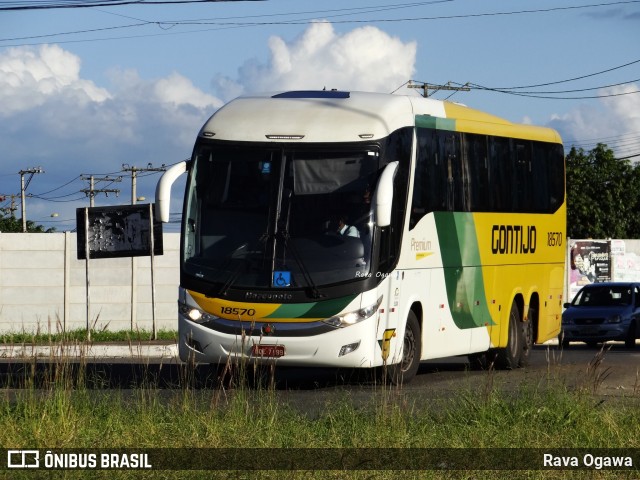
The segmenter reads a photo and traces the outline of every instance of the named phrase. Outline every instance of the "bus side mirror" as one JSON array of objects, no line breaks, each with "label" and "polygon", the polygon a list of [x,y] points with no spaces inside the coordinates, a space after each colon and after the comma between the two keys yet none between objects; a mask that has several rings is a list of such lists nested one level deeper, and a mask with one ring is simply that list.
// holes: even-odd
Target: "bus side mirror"
[{"label": "bus side mirror", "polygon": [[387,165],[381,175],[374,194],[373,200],[376,224],[380,227],[386,227],[390,225],[391,220],[393,193],[393,182],[398,166],[398,161],[392,162]]},{"label": "bus side mirror", "polygon": [[183,161],[169,168],[161,177],[156,187],[155,200],[155,215],[160,221],[165,223],[169,221],[171,191],[171,187],[178,177],[186,171],[187,162]]}]

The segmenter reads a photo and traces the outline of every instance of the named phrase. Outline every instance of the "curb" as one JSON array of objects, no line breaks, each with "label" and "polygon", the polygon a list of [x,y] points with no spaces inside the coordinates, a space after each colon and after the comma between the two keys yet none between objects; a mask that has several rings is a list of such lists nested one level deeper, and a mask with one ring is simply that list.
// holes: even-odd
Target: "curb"
[{"label": "curb", "polygon": [[155,359],[178,360],[178,348],[176,342],[105,342],[101,343],[74,343],[47,345],[21,344],[10,344],[0,345],[0,359],[28,359],[55,360],[62,359],[66,360],[83,359]]}]

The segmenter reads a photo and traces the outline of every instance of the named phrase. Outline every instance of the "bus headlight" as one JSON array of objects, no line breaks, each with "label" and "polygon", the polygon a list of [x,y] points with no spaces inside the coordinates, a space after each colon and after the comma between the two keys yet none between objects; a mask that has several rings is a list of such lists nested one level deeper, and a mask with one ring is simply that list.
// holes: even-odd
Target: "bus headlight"
[{"label": "bus headlight", "polygon": [[205,312],[197,308],[187,305],[183,303],[179,303],[179,312],[190,320],[197,323],[203,323],[207,321],[212,319],[213,317]]},{"label": "bus headlight", "polygon": [[355,324],[364,320],[372,316],[378,309],[382,301],[383,296],[380,296],[376,303],[361,309],[335,316],[325,320],[324,322],[334,327],[341,328]]}]

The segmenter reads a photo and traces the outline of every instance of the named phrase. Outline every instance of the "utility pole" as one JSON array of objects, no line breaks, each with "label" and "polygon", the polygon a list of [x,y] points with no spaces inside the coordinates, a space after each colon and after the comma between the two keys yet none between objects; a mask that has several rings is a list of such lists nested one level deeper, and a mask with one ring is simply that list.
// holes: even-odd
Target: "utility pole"
[{"label": "utility pole", "polygon": [[153,167],[150,162],[146,167],[140,167],[130,166],[126,164],[122,164],[122,171],[127,172],[131,172],[131,204],[135,206],[137,199],[136,191],[137,181],[137,172],[155,172],[166,171],[166,167],[164,164],[160,167]]},{"label": "utility pole", "polygon": [[[452,86],[450,81],[445,85],[440,85],[430,84],[425,82],[417,83],[413,83],[413,81],[410,81],[407,86],[409,88],[417,88],[423,90],[423,97],[427,98],[436,93],[443,90],[452,91],[470,91],[469,84],[467,83],[461,87]],[[429,90],[435,90],[430,93]]]},{"label": "utility pole", "polygon": [[16,199],[18,195],[14,194],[9,194],[11,195],[0,195],[0,201],[5,201],[7,196],[11,197],[10,203],[10,207],[7,207],[0,209],[6,213],[9,213],[12,219],[15,219],[15,211],[16,211],[18,207],[16,205]]},{"label": "utility pole", "polygon": [[94,199],[96,195],[103,192],[107,197],[109,193],[115,193],[118,197],[120,190],[118,189],[95,189],[95,182],[109,181],[110,183],[122,181],[122,177],[112,178],[108,176],[104,177],[96,177],[93,175],[81,175],[81,180],[85,181],[89,181],[90,189],[83,189],[80,191],[86,194],[90,199],[90,207],[94,207]]},{"label": "utility pole", "polygon": [[13,219],[15,219],[15,211],[17,210],[16,201],[17,195],[15,194],[11,194],[11,203],[9,208],[11,217]]},{"label": "utility pole", "polygon": [[[27,233],[26,207],[25,196],[25,192],[32,179],[34,174],[45,173],[40,166],[35,168],[31,168],[24,170],[19,171],[21,179],[21,183],[22,221],[22,227],[23,233]],[[25,184],[24,176],[28,174],[30,175]]]},{"label": "utility pole", "polygon": [[[136,257],[131,257],[131,294],[130,327],[133,332],[136,328],[137,322],[137,264]],[[154,172],[165,171],[166,167],[163,165],[160,167],[153,167],[150,162],[146,167],[139,168],[134,166],[130,166],[126,164],[122,164],[122,171],[127,172],[131,172],[131,204],[134,205],[137,203],[137,172]]]}]

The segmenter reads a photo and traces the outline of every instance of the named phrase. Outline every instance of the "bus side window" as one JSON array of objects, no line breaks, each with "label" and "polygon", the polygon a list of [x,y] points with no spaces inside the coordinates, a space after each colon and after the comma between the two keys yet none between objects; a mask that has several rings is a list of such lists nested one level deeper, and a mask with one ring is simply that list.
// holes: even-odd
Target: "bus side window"
[{"label": "bus side window", "polygon": [[437,211],[539,213],[554,213],[564,200],[564,160],[562,146],[548,143],[423,128],[417,128],[418,141],[410,221],[409,229],[413,228],[425,214]]},{"label": "bus side window", "polygon": [[412,202],[409,229],[413,228],[423,216],[430,212],[446,210],[447,176],[448,166],[447,159],[444,155],[443,142],[438,131],[431,129],[417,128],[417,148],[414,183],[412,195]]},{"label": "bus side window", "polygon": [[549,205],[548,212],[554,212],[560,207],[564,200],[565,192],[565,176],[564,151],[562,145],[552,144],[547,144],[545,147],[546,154],[545,159],[549,184],[549,190],[548,197]]},{"label": "bus side window", "polygon": [[490,158],[489,162],[490,176],[490,189],[493,193],[491,204],[491,211],[498,212],[502,211],[507,212],[514,211],[512,193],[512,167],[509,149],[509,139],[498,137],[490,137]]},{"label": "bus side window", "polygon": [[514,198],[514,210],[519,212],[532,211],[536,209],[532,206],[533,196],[533,186],[531,152],[531,142],[523,140],[515,140],[512,144],[513,179],[512,182]]},{"label": "bus side window", "polygon": [[462,145],[461,149],[462,153],[463,168],[467,173],[467,180],[464,187],[467,199],[468,211],[476,211],[483,212],[490,211],[490,201],[491,191],[489,188],[489,169],[487,147],[487,137],[484,135],[472,134],[462,134]]},{"label": "bus side window", "polygon": [[439,132],[441,152],[442,157],[446,159],[446,202],[445,211],[461,210],[460,206],[462,199],[462,173],[460,167],[460,158],[457,146],[459,145],[458,138],[459,134],[455,134],[446,132]]}]

